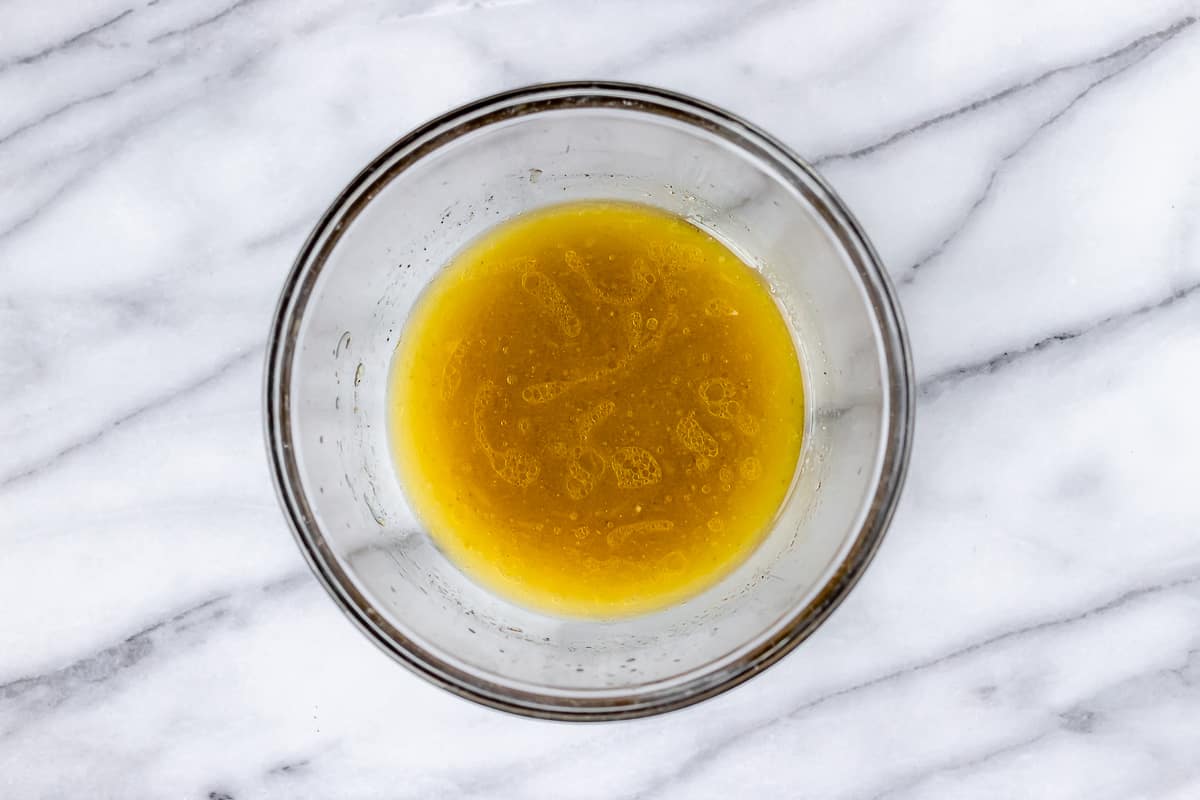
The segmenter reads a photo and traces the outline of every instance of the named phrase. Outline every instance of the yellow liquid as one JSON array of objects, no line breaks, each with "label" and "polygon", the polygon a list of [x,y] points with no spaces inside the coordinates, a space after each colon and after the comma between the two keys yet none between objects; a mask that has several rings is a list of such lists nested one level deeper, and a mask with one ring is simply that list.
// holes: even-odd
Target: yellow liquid
[{"label": "yellow liquid", "polygon": [[466,249],[436,278],[414,309],[397,348],[390,381],[391,440],[400,476],[415,510],[445,552],[484,585],[523,604],[552,613],[610,617],[659,609],[704,589],[745,558],[759,542],[790,487],[804,430],[800,363],[788,328],[763,279],[721,243],[680,218],[641,205],[592,201],[553,207],[502,224]]}]

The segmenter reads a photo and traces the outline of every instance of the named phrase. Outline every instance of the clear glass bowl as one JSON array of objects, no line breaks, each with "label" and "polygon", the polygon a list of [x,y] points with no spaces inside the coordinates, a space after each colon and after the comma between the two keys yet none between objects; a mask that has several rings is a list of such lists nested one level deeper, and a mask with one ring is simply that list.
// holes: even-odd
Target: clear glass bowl
[{"label": "clear glass bowl", "polygon": [[[335,200],[306,242],[284,286],[271,334],[266,371],[266,436],[279,500],[312,569],[347,615],[384,651],[430,681],[472,700],[519,714],[568,720],[598,720],[645,716],[688,705],[733,687],[778,660],[815,630],[851,589],[876,551],[898,499],[910,448],[914,387],[902,320],[885,272],[853,217],[814,170],[764,133],[723,110],[655,88],[608,83],[540,85],[482,99],[434,120],[399,140],[365,168]],[[795,333],[806,381],[806,439],[792,490],[765,540],[749,559],[704,593],[661,612],[612,621],[554,618],[514,605],[478,586],[443,555],[413,516],[393,468],[386,433],[386,379],[398,335],[423,288],[461,246],[502,220],[542,206],[586,198],[644,202],[686,217],[730,246],[766,276]]]}]

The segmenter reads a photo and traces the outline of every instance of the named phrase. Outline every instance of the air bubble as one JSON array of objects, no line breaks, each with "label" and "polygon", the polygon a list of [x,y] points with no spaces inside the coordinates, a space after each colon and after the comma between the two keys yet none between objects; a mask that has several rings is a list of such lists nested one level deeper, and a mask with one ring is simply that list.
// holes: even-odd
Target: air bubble
[{"label": "air bubble", "polygon": [[664,569],[670,572],[676,573],[681,572],[686,568],[687,562],[687,557],[680,551],[676,550],[667,554],[663,559],[662,564]]},{"label": "air bubble", "polygon": [[475,392],[473,407],[474,434],[477,442],[485,452],[490,453],[491,448],[487,441],[484,425],[483,416],[493,406],[495,386],[489,381],[484,381]]},{"label": "air bubble", "polygon": [[615,410],[615,405],[613,401],[605,400],[593,406],[576,418],[576,428],[580,443],[587,443],[594,428],[613,414]]},{"label": "air bubble", "polygon": [[531,270],[522,275],[521,284],[523,289],[537,300],[543,311],[557,323],[561,332],[569,338],[577,337],[582,328],[582,324],[573,307],[559,288],[549,277],[535,270]]},{"label": "air bubble", "polygon": [[730,380],[723,378],[711,378],[704,381],[699,385],[698,392],[701,401],[710,415],[723,419],[732,419],[741,412],[741,403],[735,399],[736,389]]},{"label": "air bubble", "polygon": [[566,392],[572,386],[574,382],[562,381],[548,381],[527,386],[522,391],[522,398],[527,402],[534,405],[544,404]]},{"label": "air bubble", "polygon": [[462,378],[461,368],[470,345],[469,340],[463,339],[456,344],[443,370],[442,393],[443,399],[448,400],[452,399],[461,384]]},{"label": "air bubble", "polygon": [[691,411],[676,424],[676,434],[685,448],[694,453],[711,458],[716,457],[720,451],[716,439],[705,430],[696,419],[695,411]]},{"label": "air bubble", "polygon": [[760,428],[759,420],[747,413],[743,412],[737,415],[735,419],[735,423],[740,431],[747,436],[756,436]]},{"label": "air bubble", "polygon": [[507,482],[519,488],[526,488],[535,482],[540,472],[540,463],[534,456],[514,448],[508,448],[502,452],[493,454],[492,461],[492,466],[500,477]]},{"label": "air bubble", "polygon": [[594,483],[585,477],[581,477],[570,473],[571,468],[569,465],[568,469],[569,473],[565,481],[565,490],[568,496],[573,500],[579,501],[587,497],[594,488]]},{"label": "air bubble", "polygon": [[678,315],[674,307],[669,307],[665,316],[661,321],[656,318],[650,318],[655,323],[651,326],[644,318],[640,311],[632,311],[625,318],[626,335],[629,342],[629,351],[631,355],[636,355],[657,347],[662,343],[667,332],[678,320]]},{"label": "air bubble", "polygon": [[473,413],[474,435],[477,443],[488,459],[493,469],[500,478],[519,488],[526,488],[535,482],[540,472],[541,465],[537,458],[516,448],[507,448],[502,451],[496,451],[491,445],[487,437],[483,418],[488,411],[494,408],[501,399],[495,384],[490,381],[484,381],[476,391]]},{"label": "air bubble", "polygon": [[721,403],[733,398],[736,393],[736,389],[730,380],[723,378],[710,378],[701,383],[698,390],[700,398],[706,405]]},{"label": "air bubble", "polygon": [[653,287],[657,279],[653,272],[642,258],[634,258],[631,268],[631,282],[629,288],[623,291],[603,287],[594,281],[583,258],[573,250],[569,250],[564,253],[564,258],[569,269],[580,276],[593,296],[605,303],[620,306],[632,306],[642,301]]},{"label": "air bubble", "polygon": [[606,462],[604,458],[596,449],[577,446],[569,451],[570,461],[567,466],[567,474],[565,486],[568,495],[575,500],[582,500],[594,490],[606,468]]},{"label": "air bubble", "polygon": [[607,543],[612,547],[621,546],[629,537],[664,533],[674,529],[674,522],[670,520],[648,520],[626,524],[613,529],[607,534]]},{"label": "air bubble", "polygon": [[732,306],[721,298],[714,298],[705,305],[704,310],[706,315],[715,318],[738,316],[738,311]]},{"label": "air bubble", "polygon": [[757,458],[751,456],[742,460],[739,465],[739,471],[743,479],[750,481],[756,480],[761,476],[762,472],[761,464]]},{"label": "air bubble", "polygon": [[679,275],[700,265],[703,260],[703,251],[697,246],[685,246],[675,242],[666,243],[653,241],[648,248],[648,257],[652,267],[656,268],[661,277],[665,294],[669,300],[675,300],[683,296],[687,291],[676,279]]},{"label": "air bubble", "polygon": [[619,488],[628,489],[638,488],[659,483],[662,477],[662,470],[656,459],[649,451],[637,446],[624,446],[616,449],[611,460],[611,466]]}]

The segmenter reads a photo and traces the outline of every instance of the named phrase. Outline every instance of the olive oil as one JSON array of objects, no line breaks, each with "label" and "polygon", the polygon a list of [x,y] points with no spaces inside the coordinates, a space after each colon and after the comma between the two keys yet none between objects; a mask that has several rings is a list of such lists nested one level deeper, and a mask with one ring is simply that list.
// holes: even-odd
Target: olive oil
[{"label": "olive oil", "polygon": [[476,580],[517,602],[551,613],[609,618],[655,610],[702,591],[743,560],[761,539],[791,486],[803,433],[803,381],[792,335],[763,278],[722,244],[681,218],[638,204],[589,201],[552,207],[505,222],[466,248],[427,288],[406,324],[394,359],[389,388],[390,437],[403,487],[439,546]]}]

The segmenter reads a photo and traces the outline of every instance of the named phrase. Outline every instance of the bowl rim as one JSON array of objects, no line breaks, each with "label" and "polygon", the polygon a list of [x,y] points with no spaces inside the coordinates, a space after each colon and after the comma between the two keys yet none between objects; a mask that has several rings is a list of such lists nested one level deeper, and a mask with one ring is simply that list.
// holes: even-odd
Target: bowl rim
[{"label": "bowl rim", "polygon": [[[775,138],[731,112],[681,93],[640,84],[608,81],[569,81],[534,84],[490,95],[458,107],[411,130],[370,161],[336,197],[309,234],[285,280],[271,324],[264,367],[264,431],[269,465],[277,497],[294,537],[311,570],[342,612],[373,642],[396,661],[437,686],[486,706],[528,717],[568,721],[601,721],[644,717],[686,707],[734,688],[780,660],[818,629],[854,587],[873,558],[892,519],[907,472],[914,421],[914,379],[908,338],[891,280],[857,220],[815,169]],[[855,266],[881,339],[888,409],[879,476],[853,542],[819,590],[775,624],[774,632],[735,660],[662,687],[632,690],[624,696],[541,693],[490,682],[450,664],[391,626],[344,573],[321,533],[303,490],[291,436],[289,393],[296,338],[305,306],[331,246],[329,241],[370,198],[363,191],[375,181],[389,180],[416,161],[463,135],[507,119],[548,111],[598,107],[665,115],[701,128],[767,160],[819,212]]]}]

